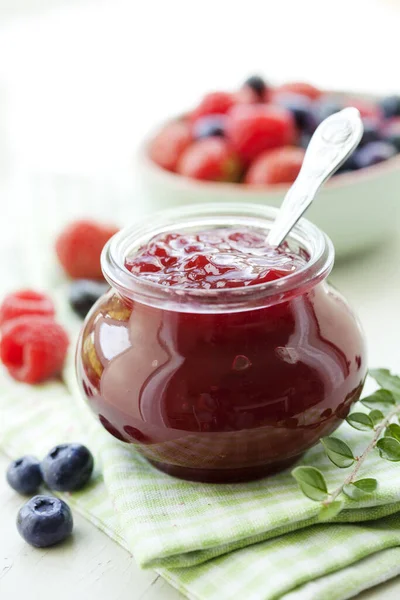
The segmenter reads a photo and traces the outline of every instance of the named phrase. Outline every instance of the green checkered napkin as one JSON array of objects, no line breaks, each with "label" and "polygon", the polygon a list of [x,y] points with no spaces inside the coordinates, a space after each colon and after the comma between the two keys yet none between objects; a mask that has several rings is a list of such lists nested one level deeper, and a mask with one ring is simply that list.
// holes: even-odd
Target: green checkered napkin
[{"label": "green checkered napkin", "polygon": [[[400,515],[393,514],[400,505],[400,492],[396,483],[399,478],[399,467],[372,456],[364,475],[379,473],[379,492],[367,505],[353,504],[350,500],[335,524],[311,525],[316,522],[316,505],[302,496],[288,472],[253,483],[227,486],[183,482],[158,472],[135,452],[103,431],[77,396],[60,383],[53,382],[37,387],[16,384],[1,373],[0,399],[3,449],[12,457],[29,452],[41,456],[55,443],[78,440],[89,445],[96,457],[97,469],[91,485],[81,492],[68,495],[67,502],[115,540],[133,553],[140,565],[153,567],[182,592],[195,599],[225,600],[243,597],[249,600],[264,600],[283,597],[291,600],[343,599],[400,572]],[[308,453],[306,461],[319,466],[333,485],[344,473],[330,466],[317,447]],[[340,432],[344,438],[360,444],[367,434],[355,432],[345,425]],[[66,368],[66,381],[73,386],[73,364]]]},{"label": "green checkered napkin", "polygon": [[[366,502],[345,501],[345,509],[329,524],[317,524],[318,506],[301,494],[289,471],[249,484],[219,485],[184,482],[158,472],[128,446],[112,438],[99,426],[77,394],[71,353],[65,373],[66,386],[57,381],[34,387],[14,383],[2,372],[0,376],[0,443],[9,457],[31,452],[41,457],[54,444],[66,441],[80,441],[87,444],[95,454],[97,470],[90,486],[67,497],[70,505],[131,552],[141,566],[154,568],[173,585],[190,598],[198,600],[224,600],[242,598],[249,600],[271,600],[277,598],[288,600],[341,600],[400,573],[400,509],[400,466],[384,461],[373,452],[363,470],[362,477],[375,476],[379,482],[377,493]],[[60,318],[75,338],[79,323],[66,307],[64,284],[51,265],[53,256],[41,231],[41,244],[32,245],[27,270],[21,273],[21,283],[52,290],[58,300]],[[331,487],[343,480],[343,472],[330,464],[319,446],[305,455],[303,462],[320,467]],[[355,452],[365,445],[368,434],[357,432],[344,423],[338,435],[351,443]]]}]

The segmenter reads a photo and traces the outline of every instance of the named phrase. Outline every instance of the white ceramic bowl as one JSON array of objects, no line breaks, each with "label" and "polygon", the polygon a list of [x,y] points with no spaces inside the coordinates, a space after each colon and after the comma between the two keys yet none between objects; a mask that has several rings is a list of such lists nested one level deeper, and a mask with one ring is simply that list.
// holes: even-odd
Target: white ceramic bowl
[{"label": "white ceramic bowl", "polygon": [[[400,204],[400,154],[382,163],[359,171],[337,175],[326,184],[305,216],[327,233],[334,243],[337,255],[344,255],[361,251],[378,243],[392,235],[399,226]],[[240,184],[207,182],[186,178],[162,169],[149,158],[148,148],[154,133],[140,148],[138,156],[138,175],[148,212],[193,203],[214,202],[249,202],[275,206],[280,205],[288,188],[287,184],[261,188]]]}]

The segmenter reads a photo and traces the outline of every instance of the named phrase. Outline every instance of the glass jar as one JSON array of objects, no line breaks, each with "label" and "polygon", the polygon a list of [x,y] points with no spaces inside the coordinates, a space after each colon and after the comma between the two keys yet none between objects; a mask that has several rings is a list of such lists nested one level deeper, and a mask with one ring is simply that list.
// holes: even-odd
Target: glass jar
[{"label": "glass jar", "polygon": [[253,286],[228,289],[179,289],[144,280],[128,271],[124,265],[126,257],[156,234],[228,226],[245,226],[268,230],[276,216],[276,209],[254,205],[227,204],[190,207],[154,216],[114,236],[103,250],[102,268],[112,289],[97,302],[87,317],[80,337],[77,354],[77,374],[87,401],[102,425],[115,437],[134,446],[156,467],[177,477],[210,482],[229,482],[253,479],[287,467],[322,437],[331,434],[347,415],[352,404],[360,397],[367,370],[364,338],[356,317],[342,296],[326,282],[334,261],[334,248],[326,235],[308,221],[302,219],[288,237],[289,248],[308,257],[304,267],[278,280]]}]

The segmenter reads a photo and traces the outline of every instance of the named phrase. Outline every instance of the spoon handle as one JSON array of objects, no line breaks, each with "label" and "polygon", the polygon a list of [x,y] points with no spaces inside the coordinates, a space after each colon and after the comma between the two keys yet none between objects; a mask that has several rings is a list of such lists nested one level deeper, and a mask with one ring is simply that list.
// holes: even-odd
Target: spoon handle
[{"label": "spoon handle", "polygon": [[360,142],[363,131],[363,126],[359,111],[353,107],[349,107],[327,118],[319,125],[311,139],[306,151],[299,175],[287,193],[277,217],[268,235],[267,242],[273,246],[279,246],[312,202],[319,189],[323,184],[344,162]]}]

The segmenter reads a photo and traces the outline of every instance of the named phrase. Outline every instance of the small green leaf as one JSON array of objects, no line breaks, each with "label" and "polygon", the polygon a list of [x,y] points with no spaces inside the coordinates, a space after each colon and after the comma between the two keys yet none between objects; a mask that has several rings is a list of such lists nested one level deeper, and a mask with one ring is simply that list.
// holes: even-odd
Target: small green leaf
[{"label": "small green leaf", "polygon": [[339,514],[343,507],[343,502],[339,501],[330,502],[327,506],[323,506],[321,510],[318,515],[318,520],[322,522],[329,521]]},{"label": "small green leaf", "polygon": [[358,412],[354,412],[349,415],[346,420],[353,428],[363,431],[371,430],[374,426],[373,422],[369,415],[364,413]]},{"label": "small green leaf", "polygon": [[400,425],[394,423],[390,424],[389,424],[385,431],[384,435],[387,437],[390,437],[395,439],[400,442]]},{"label": "small green leaf", "polygon": [[354,500],[361,500],[366,498],[370,495],[376,490],[377,486],[377,480],[372,478],[365,478],[344,486],[343,490],[344,494]]},{"label": "small green leaf", "polygon": [[400,377],[391,374],[391,372],[387,369],[374,369],[369,371],[369,375],[383,388],[392,392],[400,398]]},{"label": "small green leaf", "polygon": [[381,457],[387,460],[396,462],[400,460],[400,443],[398,440],[391,437],[384,437],[379,439],[376,445],[379,451]]},{"label": "small green leaf", "polygon": [[375,409],[370,412],[369,415],[374,425],[375,426],[381,422],[384,418],[384,414],[379,410]]},{"label": "small green leaf", "polygon": [[295,478],[304,494],[305,495],[312,500],[317,501],[322,501],[326,499],[328,494],[327,486],[324,478],[321,472],[317,469],[313,467],[303,466],[295,468],[292,472],[293,477]]},{"label": "small green leaf", "polygon": [[372,494],[377,488],[378,483],[376,479],[372,478],[364,478],[366,479],[361,479],[354,482],[353,483],[354,486],[359,489],[366,493]]},{"label": "small green leaf", "polygon": [[395,405],[395,399],[391,391],[384,389],[380,389],[371,395],[365,398],[361,399],[361,403],[369,408],[374,409],[380,406],[385,407],[388,405]]},{"label": "small green leaf", "polygon": [[323,445],[327,455],[331,462],[340,468],[346,468],[352,465],[354,461],[354,457],[352,451],[348,445],[340,439],[333,437],[326,437],[321,439],[321,442]]}]

